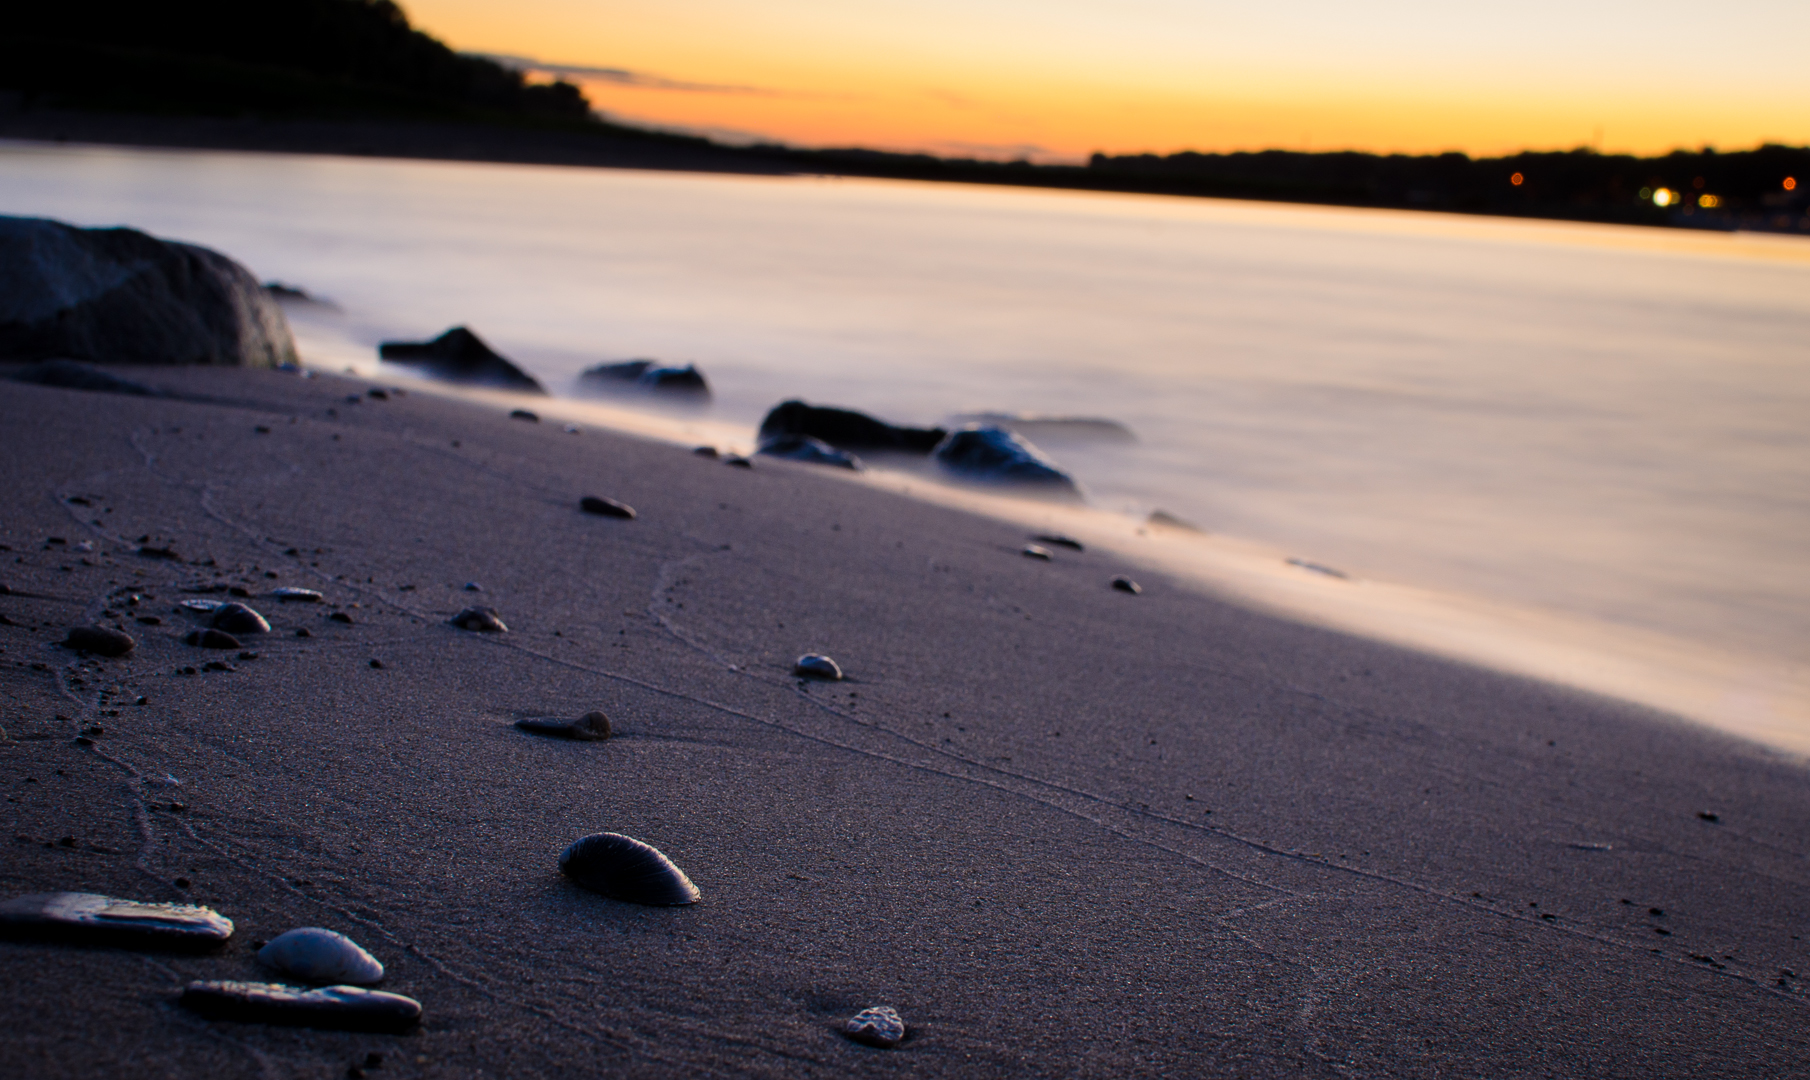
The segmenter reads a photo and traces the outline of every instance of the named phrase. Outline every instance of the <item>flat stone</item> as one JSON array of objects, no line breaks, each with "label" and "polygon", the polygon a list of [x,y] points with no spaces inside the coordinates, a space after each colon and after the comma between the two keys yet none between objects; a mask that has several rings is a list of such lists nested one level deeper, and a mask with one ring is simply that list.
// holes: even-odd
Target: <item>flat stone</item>
[{"label": "flat stone", "polygon": [[1063,534],[1047,533],[1035,535],[1033,539],[1041,543],[1067,548],[1079,552],[1086,551],[1082,542]]},{"label": "flat stone", "polygon": [[132,651],[136,643],[131,636],[121,631],[101,626],[88,625],[72,627],[68,630],[63,644],[65,648],[107,657],[120,657]]},{"label": "flat stone", "polygon": [[845,1022],[843,1031],[850,1039],[867,1045],[885,1049],[896,1047],[905,1038],[906,1030],[904,1022],[897,1010],[890,1005],[876,1005],[861,1011]]},{"label": "flat stone", "polygon": [[225,942],[233,933],[232,921],[203,906],[124,900],[97,894],[65,892],[30,894],[0,904],[0,931],[12,937],[67,940],[83,943],[133,945],[168,948],[209,948]]},{"label": "flat stone", "polygon": [[636,511],[628,505],[613,499],[588,495],[580,499],[580,507],[584,512],[596,515],[631,520],[635,519],[637,515]]},{"label": "flat stone", "polygon": [[382,981],[385,967],[369,953],[345,935],[324,928],[304,927],[285,932],[260,949],[257,955],[260,962],[304,981],[369,985]]},{"label": "flat stone", "polygon": [[518,729],[535,734],[578,741],[603,741],[612,735],[612,727],[606,715],[600,711],[593,711],[576,721],[568,721],[544,718],[530,718],[519,720],[514,724]]},{"label": "flat stone", "polygon": [[345,985],[306,990],[270,983],[231,981],[195,981],[186,985],[180,1000],[183,1006],[211,1019],[344,1030],[390,1032],[407,1031],[419,1023],[423,1011],[419,1002],[406,996]]}]

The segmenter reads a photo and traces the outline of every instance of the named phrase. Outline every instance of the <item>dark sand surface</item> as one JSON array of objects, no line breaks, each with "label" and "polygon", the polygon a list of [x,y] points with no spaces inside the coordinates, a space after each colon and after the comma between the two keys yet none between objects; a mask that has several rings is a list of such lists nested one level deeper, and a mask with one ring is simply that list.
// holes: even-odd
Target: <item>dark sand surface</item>
[{"label": "dark sand surface", "polygon": [[[7,797],[0,894],[74,889],[214,905],[240,928],[219,953],[193,957],[0,941],[0,1076],[333,1077],[377,1051],[383,1076],[1803,1076],[1810,1011],[1810,921],[1806,770],[1796,761],[1634,708],[1249,613],[1140,572],[1141,597],[1107,587],[1126,567],[1093,553],[1025,560],[1017,530],[773,461],[744,472],[666,445],[507,419],[503,409],[424,396],[346,404],[364,383],[263,372],[175,369],[132,374],[209,400],[145,399],[0,383],[0,614],[0,784]],[[423,1001],[425,1026],[404,1037],[202,1022],[174,1004],[185,979],[259,977],[251,943],[300,924],[346,931],[390,967],[384,987]],[[564,844],[609,829],[661,847],[704,892],[692,908],[637,908],[580,891],[555,871]],[[218,581],[261,593],[281,584],[322,589],[325,607],[250,600],[277,628],[246,661],[185,646],[180,585]],[[111,609],[141,642],[125,660],[80,659],[51,643]],[[512,721],[602,708],[622,733],[607,743],[564,743],[521,734]],[[834,1023],[877,1002],[898,1006],[912,1036],[892,1052],[847,1043]],[[806,650],[834,655],[851,681],[800,686],[787,669]],[[512,632],[478,636],[445,624],[474,599],[497,607]],[[585,493],[633,504],[634,522],[581,514]],[[183,561],[135,555],[146,533]],[[236,671],[176,675],[215,658]]]}]

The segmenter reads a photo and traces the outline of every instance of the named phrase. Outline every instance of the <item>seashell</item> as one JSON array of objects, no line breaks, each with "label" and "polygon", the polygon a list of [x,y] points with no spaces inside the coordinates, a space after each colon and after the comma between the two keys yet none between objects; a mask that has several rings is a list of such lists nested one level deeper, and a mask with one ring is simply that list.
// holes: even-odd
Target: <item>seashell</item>
[{"label": "seashell", "polygon": [[842,671],[833,659],[819,654],[807,654],[798,658],[793,669],[793,675],[836,681],[843,679]]},{"label": "seashell", "polygon": [[890,1005],[877,1005],[863,1010],[845,1022],[843,1030],[850,1039],[879,1048],[892,1048],[902,1041],[906,1033],[905,1024],[897,1010]]},{"label": "seashell", "polygon": [[179,607],[186,610],[204,613],[212,613],[225,606],[226,602],[222,601],[202,599],[188,599],[180,602]]},{"label": "seashell", "polygon": [[1133,594],[1141,593],[1141,587],[1134,581],[1128,577],[1122,575],[1113,577],[1110,584],[1113,589]]},{"label": "seashell", "polygon": [[15,936],[68,938],[77,940],[171,947],[207,948],[225,942],[233,932],[233,922],[204,906],[133,901],[96,894],[66,892],[30,894],[0,904],[0,929]]},{"label": "seashell", "polygon": [[296,587],[279,587],[271,592],[270,596],[278,601],[318,603],[323,602],[324,598],[323,594],[314,590]]},{"label": "seashell", "polygon": [[560,857],[560,871],[581,886],[614,899],[641,904],[671,906],[690,904],[699,901],[700,892],[681,870],[657,849],[636,839],[615,833],[601,833],[584,837],[567,847]]},{"label": "seashell", "polygon": [[256,955],[262,963],[306,981],[368,985],[381,981],[385,975],[383,965],[348,937],[324,928],[306,927],[285,932],[263,947]]},{"label": "seashell", "polygon": [[609,738],[613,732],[606,714],[600,711],[593,711],[574,722],[537,718],[518,720],[514,726],[526,732],[579,741],[599,741]]},{"label": "seashell", "polygon": [[476,632],[505,632],[509,629],[502,621],[494,609],[486,607],[469,607],[462,610],[449,621],[452,625],[465,630]]},{"label": "seashell", "polygon": [[63,643],[64,647],[75,651],[92,653],[106,657],[118,657],[130,652],[135,646],[135,640],[124,632],[100,626],[89,625],[70,627]]},{"label": "seashell", "polygon": [[423,1013],[419,1002],[402,995],[341,985],[306,991],[277,984],[235,981],[197,981],[187,984],[179,1001],[183,1006],[211,1019],[361,1031],[406,1031],[418,1023]]},{"label": "seashell", "polygon": [[191,632],[185,639],[186,643],[192,646],[223,650],[241,648],[241,642],[232,635],[216,629],[205,629]]},{"label": "seashell", "polygon": [[1071,549],[1078,552],[1085,551],[1084,545],[1078,540],[1063,534],[1040,534],[1033,537],[1034,540],[1044,543]]},{"label": "seashell", "polygon": [[638,516],[633,508],[616,500],[595,496],[584,496],[580,502],[580,507],[585,512],[598,515],[631,520]]},{"label": "seashell", "polygon": [[271,629],[270,624],[257,612],[246,605],[234,602],[225,604],[214,612],[211,624],[215,629],[222,630],[232,634],[268,633]]},{"label": "seashell", "polygon": [[1038,545],[1032,544],[1023,548],[1021,554],[1027,557],[1043,561],[1051,561],[1053,557],[1049,550]]}]

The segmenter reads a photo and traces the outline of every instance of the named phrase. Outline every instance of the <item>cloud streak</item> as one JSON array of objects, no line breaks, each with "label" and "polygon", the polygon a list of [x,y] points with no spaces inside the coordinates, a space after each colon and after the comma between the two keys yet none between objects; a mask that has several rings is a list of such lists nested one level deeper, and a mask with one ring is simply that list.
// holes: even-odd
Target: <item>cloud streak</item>
[{"label": "cloud streak", "polygon": [[547,62],[533,58],[502,54],[475,52],[467,55],[483,58],[519,71],[539,73],[562,78],[609,83],[626,87],[695,93],[776,97],[800,96],[764,88],[739,85],[706,83],[672,79],[658,75],[619,68]]}]

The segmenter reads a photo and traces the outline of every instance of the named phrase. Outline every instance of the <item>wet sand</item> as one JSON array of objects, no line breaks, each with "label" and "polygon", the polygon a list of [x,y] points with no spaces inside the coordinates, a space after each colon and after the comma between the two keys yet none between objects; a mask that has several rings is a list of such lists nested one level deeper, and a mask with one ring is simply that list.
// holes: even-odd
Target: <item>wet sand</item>
[{"label": "wet sand", "polygon": [[[0,594],[0,777],[9,827],[0,893],[76,890],[211,904],[239,925],[226,948],[200,957],[0,942],[8,1030],[0,1061],[6,1075],[335,1076],[381,1053],[374,1075],[1771,1076],[1803,1067],[1810,899],[1803,840],[1810,790],[1801,761],[1646,710],[1257,614],[1090,552],[1024,559],[1019,529],[767,459],[744,471],[655,442],[509,419],[504,410],[419,394],[348,404],[368,383],[263,372],[173,370],[131,373],[188,398],[135,398],[1,383]],[[426,1023],[403,1037],[203,1022],[174,1004],[188,978],[262,978],[251,944],[303,924],[347,932],[389,968],[383,988],[420,999]],[[703,891],[695,907],[639,908],[585,893],[557,874],[560,849],[592,831],[626,832],[663,850]],[[247,599],[275,625],[248,660],[183,645],[182,586],[217,583],[261,594],[283,585],[322,590],[323,606]],[[120,621],[140,642],[123,660],[79,658],[53,645],[70,624]],[[875,1003],[897,1006],[911,1033],[894,1051],[851,1044],[835,1023]],[[512,727],[521,717],[576,717],[603,709],[619,734],[604,743],[539,739]],[[806,651],[834,656],[848,682],[800,684],[788,669]],[[445,624],[474,601],[495,607],[511,631],[476,635]],[[593,493],[636,507],[632,522],[583,514],[577,500]],[[1144,584],[1136,597],[1108,587],[1119,572]],[[140,536],[181,559],[140,556]],[[236,670],[176,674],[216,659]]]}]

